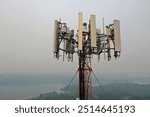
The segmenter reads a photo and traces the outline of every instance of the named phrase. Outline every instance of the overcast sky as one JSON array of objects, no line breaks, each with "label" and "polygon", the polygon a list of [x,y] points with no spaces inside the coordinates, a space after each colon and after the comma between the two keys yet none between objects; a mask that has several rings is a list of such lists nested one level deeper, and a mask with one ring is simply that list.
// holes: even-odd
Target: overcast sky
[{"label": "overcast sky", "polygon": [[55,19],[63,18],[61,20],[65,22],[72,28],[77,29],[78,12],[82,11],[84,15],[84,21],[88,21],[90,14],[95,14],[96,18],[97,26],[102,28],[102,17],[105,17],[105,24],[112,23],[113,19],[118,19],[121,23],[121,29],[122,49],[121,58],[117,60],[113,59],[111,62],[107,62],[107,60],[102,59],[99,63],[94,58],[93,67],[96,73],[107,74],[130,74],[135,75],[150,76],[150,14],[149,15],[150,9],[150,0],[0,0],[0,73],[36,73],[61,74],[74,73],[77,68],[78,62],[77,60],[72,63],[64,62],[61,59],[58,61],[53,58],[52,46],[53,34],[53,24]]}]

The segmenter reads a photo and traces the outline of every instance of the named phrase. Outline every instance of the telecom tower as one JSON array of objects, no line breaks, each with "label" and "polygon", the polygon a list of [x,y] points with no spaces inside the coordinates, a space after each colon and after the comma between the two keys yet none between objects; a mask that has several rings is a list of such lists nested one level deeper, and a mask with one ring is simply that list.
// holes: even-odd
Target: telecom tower
[{"label": "telecom tower", "polygon": [[61,21],[55,20],[54,25],[54,34],[53,49],[54,57],[58,60],[60,56],[61,56],[60,51],[62,51],[63,60],[65,59],[65,55],[67,57],[68,61],[73,61],[73,55],[76,53],[78,55],[79,63],[78,71],[79,75],[79,99],[82,100],[86,100],[91,99],[92,93],[92,72],[91,59],[93,58],[93,54],[98,56],[98,61],[100,60],[100,56],[103,52],[105,58],[107,53],[107,56],[108,61],[110,61],[112,51],[115,58],[119,58],[120,56],[121,49],[120,32],[120,21],[116,20],[113,20],[113,23],[105,27],[104,24],[104,18],[103,21],[103,31],[102,33],[100,29],[96,28],[96,20],[95,15],[90,15],[90,17],[89,24],[85,23],[83,23],[83,16],[82,12],[78,12],[78,27],[77,34],[74,34],[74,30],[69,28],[66,23],[62,23]]}]

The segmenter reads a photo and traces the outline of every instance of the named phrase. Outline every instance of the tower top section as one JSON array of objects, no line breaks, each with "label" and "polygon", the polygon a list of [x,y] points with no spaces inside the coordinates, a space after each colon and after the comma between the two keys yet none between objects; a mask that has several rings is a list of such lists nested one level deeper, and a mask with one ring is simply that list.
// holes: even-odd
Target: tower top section
[{"label": "tower top section", "polygon": [[112,53],[115,58],[116,58],[120,57],[121,49],[121,44],[120,25],[120,21],[118,20],[113,20],[112,24],[104,25],[104,20],[103,23],[103,28],[102,30],[96,26],[96,15],[92,14],[90,15],[88,23],[83,22],[83,13],[81,12],[78,13],[78,25],[77,34],[74,34],[75,31],[66,25],[68,24],[57,20],[54,21],[54,32],[53,45],[53,49],[54,57],[58,59],[62,56],[64,61],[66,57],[68,61],[73,61],[73,55],[76,53],[79,57],[79,52],[85,52],[83,53],[87,56],[96,55],[98,56],[98,60],[100,60],[100,57],[103,53],[104,57],[105,58],[106,58],[111,61]]}]

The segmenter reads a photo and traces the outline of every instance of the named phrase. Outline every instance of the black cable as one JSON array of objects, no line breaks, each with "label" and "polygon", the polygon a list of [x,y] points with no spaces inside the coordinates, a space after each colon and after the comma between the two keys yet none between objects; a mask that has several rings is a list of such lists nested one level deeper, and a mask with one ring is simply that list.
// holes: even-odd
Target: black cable
[{"label": "black cable", "polygon": [[103,88],[100,83],[93,70],[92,71],[92,72],[95,78],[98,83],[100,88],[103,90]]},{"label": "black cable", "polygon": [[72,82],[76,76],[78,72],[78,69],[75,74],[71,80],[66,88],[67,90],[69,88]]}]

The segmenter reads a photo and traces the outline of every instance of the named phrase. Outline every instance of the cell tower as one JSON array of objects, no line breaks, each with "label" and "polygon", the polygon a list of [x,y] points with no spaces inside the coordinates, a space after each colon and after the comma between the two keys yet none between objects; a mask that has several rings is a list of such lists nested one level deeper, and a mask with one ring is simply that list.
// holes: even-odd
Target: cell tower
[{"label": "cell tower", "polygon": [[73,55],[76,53],[78,55],[79,63],[78,74],[79,72],[79,99],[82,100],[86,100],[91,99],[92,93],[92,72],[91,60],[93,57],[93,55],[97,55],[98,59],[99,62],[100,58],[100,55],[103,54],[106,59],[106,56],[109,62],[111,59],[111,54],[113,51],[115,59],[120,57],[121,48],[120,33],[120,21],[116,20],[113,20],[113,23],[105,27],[104,24],[104,18],[103,21],[103,31],[102,33],[100,29],[96,28],[96,20],[95,15],[90,15],[90,17],[89,24],[83,22],[83,13],[79,11],[78,16],[78,27],[77,34],[74,34],[74,30],[70,29],[67,25],[66,23],[62,23],[61,21],[55,20],[54,25],[54,34],[53,49],[54,57],[58,60],[60,56],[61,56],[60,51],[62,51],[63,61],[67,56],[68,61],[73,61]]}]

